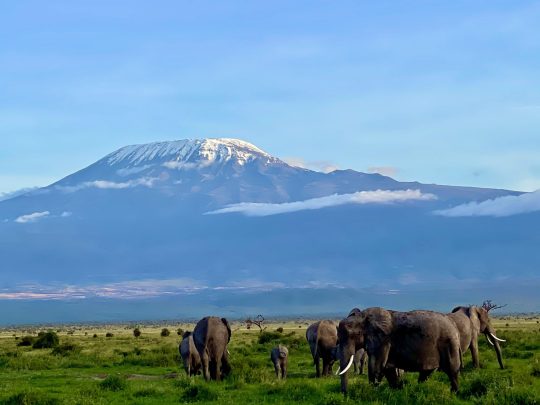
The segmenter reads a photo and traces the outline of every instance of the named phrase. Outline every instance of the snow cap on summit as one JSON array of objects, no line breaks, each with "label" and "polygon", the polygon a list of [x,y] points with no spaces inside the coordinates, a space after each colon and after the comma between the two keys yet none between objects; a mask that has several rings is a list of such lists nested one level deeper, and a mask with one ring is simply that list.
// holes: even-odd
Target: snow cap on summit
[{"label": "snow cap on summit", "polygon": [[120,164],[137,165],[150,161],[157,160],[179,162],[184,162],[190,160],[204,160],[210,162],[224,162],[232,159],[237,163],[241,165],[256,158],[265,158],[271,161],[279,161],[279,159],[275,158],[252,144],[238,139],[226,138],[209,138],[205,139],[188,139],[126,146],[104,157],[110,165]]}]

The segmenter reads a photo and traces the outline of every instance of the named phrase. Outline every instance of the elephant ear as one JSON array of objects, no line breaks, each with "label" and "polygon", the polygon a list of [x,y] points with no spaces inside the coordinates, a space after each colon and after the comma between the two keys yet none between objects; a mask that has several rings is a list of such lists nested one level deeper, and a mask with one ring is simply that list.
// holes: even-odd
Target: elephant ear
[{"label": "elephant ear", "polygon": [[226,318],[221,318],[221,320],[226,327],[228,332],[228,342],[230,342],[231,334],[232,334],[231,329],[229,323]]},{"label": "elephant ear", "polygon": [[184,339],[190,336],[192,333],[191,331],[187,331],[183,333],[182,338]]},{"label": "elephant ear", "polygon": [[463,307],[462,306],[458,306],[454,308],[453,308],[451,312],[451,313],[455,313],[461,310],[462,310]]},{"label": "elephant ear", "polygon": [[390,336],[392,328],[392,319],[391,314],[387,311],[382,310],[368,314],[364,322],[365,327],[366,347],[368,353],[376,353],[383,346],[390,344]]},{"label": "elephant ear", "polygon": [[354,308],[349,312],[348,317],[352,316],[361,315],[361,310],[358,308],[356,307]]}]

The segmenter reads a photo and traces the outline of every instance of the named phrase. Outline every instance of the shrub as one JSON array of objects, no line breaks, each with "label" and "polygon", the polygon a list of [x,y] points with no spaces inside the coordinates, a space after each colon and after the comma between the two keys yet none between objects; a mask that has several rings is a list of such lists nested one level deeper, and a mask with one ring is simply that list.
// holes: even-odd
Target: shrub
[{"label": "shrub", "polygon": [[281,333],[283,333],[284,330],[283,327],[278,327],[276,330],[276,332]]},{"label": "shrub", "polygon": [[214,401],[218,399],[218,395],[212,388],[207,385],[196,385],[192,384],[187,387],[184,391],[181,396],[181,402],[196,402],[200,401],[207,402]]},{"label": "shrub", "polygon": [[166,337],[170,335],[170,333],[169,329],[165,328],[164,327],[161,331],[161,335],[162,337]]},{"label": "shrub", "polygon": [[93,334],[93,338],[97,338],[99,336],[97,334]]},{"label": "shrub", "polygon": [[99,383],[100,388],[105,390],[112,391],[120,391],[124,390],[127,386],[127,384],[125,380],[119,376],[117,375],[109,375],[109,376]]},{"label": "shrub", "polygon": [[178,336],[182,336],[184,332],[182,328],[178,328],[177,331],[176,330]]},{"label": "shrub", "polygon": [[111,338],[115,335],[113,333],[109,332],[107,332],[105,336],[107,338]]},{"label": "shrub", "polygon": [[55,405],[61,403],[58,399],[50,397],[43,393],[37,392],[20,392],[22,393],[15,394],[3,401],[2,404],[7,405]]},{"label": "shrub", "polygon": [[135,338],[137,338],[141,336],[141,330],[139,328],[135,328],[133,331],[133,334]]},{"label": "shrub", "polygon": [[278,340],[281,338],[281,333],[277,332],[266,331],[262,331],[259,335],[258,338],[258,342],[259,344],[263,344]]},{"label": "shrub", "polygon": [[51,331],[38,335],[38,338],[34,341],[33,346],[34,349],[52,348],[58,345],[59,344],[59,340],[58,336],[55,332]]},{"label": "shrub", "polygon": [[25,336],[23,337],[22,337],[21,341],[17,343],[17,346],[32,346],[35,340],[36,339],[32,336]]},{"label": "shrub", "polygon": [[66,343],[57,346],[53,349],[52,353],[53,355],[66,356],[70,354],[79,352],[80,348],[76,345],[71,343]]},{"label": "shrub", "polygon": [[532,367],[531,375],[535,377],[540,377],[540,365],[537,361]]}]

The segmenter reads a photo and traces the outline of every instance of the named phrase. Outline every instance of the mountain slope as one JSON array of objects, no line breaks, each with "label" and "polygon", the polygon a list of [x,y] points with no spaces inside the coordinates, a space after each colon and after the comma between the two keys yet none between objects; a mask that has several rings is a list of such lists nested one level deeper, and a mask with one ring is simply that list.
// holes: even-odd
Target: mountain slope
[{"label": "mountain slope", "polygon": [[0,256],[2,260],[1,298],[54,294],[65,298],[80,296],[129,297],[187,293],[216,290],[235,292],[256,289],[321,288],[326,286],[408,291],[420,288],[460,288],[486,284],[486,280],[508,283],[536,279],[540,256],[537,252],[540,236],[534,230],[540,221],[539,213],[507,217],[450,218],[433,214],[437,211],[464,203],[521,194],[513,191],[400,182],[388,177],[345,170],[323,173],[292,166],[246,142],[232,139],[200,139],[127,146],[112,153],[88,167],[44,188],[0,202]]}]

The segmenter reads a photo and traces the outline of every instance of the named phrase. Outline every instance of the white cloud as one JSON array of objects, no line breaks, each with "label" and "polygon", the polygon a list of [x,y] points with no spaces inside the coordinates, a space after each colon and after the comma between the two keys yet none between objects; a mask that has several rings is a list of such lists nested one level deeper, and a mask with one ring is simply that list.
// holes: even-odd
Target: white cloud
[{"label": "white cloud", "polygon": [[117,170],[116,173],[121,176],[127,176],[129,175],[138,173],[143,171],[153,166],[154,165],[144,165],[142,166],[138,166],[130,168],[122,168]]},{"label": "white cloud", "polygon": [[60,217],[62,217],[63,218],[72,216],[72,212],[66,211],[65,211],[61,213]]},{"label": "white cloud", "polygon": [[364,191],[348,194],[336,194],[323,197],[287,203],[241,203],[229,205],[228,207],[205,213],[208,214],[221,214],[238,212],[248,216],[265,216],[305,210],[312,210],[341,205],[350,204],[368,204],[372,203],[379,204],[409,201],[410,200],[436,200],[436,196],[428,193],[424,194],[419,190],[377,190],[375,191]]},{"label": "white cloud", "polygon": [[35,212],[30,214],[22,215],[15,219],[15,222],[20,223],[26,223],[35,222],[41,219],[50,215],[50,211],[45,211],[41,212]]},{"label": "white cloud", "polygon": [[163,166],[169,169],[186,170],[199,169],[204,168],[209,166],[213,163],[210,159],[209,161],[202,161],[198,163],[187,162],[177,161],[169,161],[162,164],[162,166]]},{"label": "white cloud", "polygon": [[88,188],[109,189],[125,189],[140,186],[151,188],[157,180],[161,179],[157,177],[144,177],[137,179],[131,180],[124,182],[116,182],[104,180],[97,180],[85,182],[74,186],[56,186],[56,188],[66,192],[73,192]]},{"label": "white cloud", "polygon": [[513,196],[504,196],[480,202],[472,202],[456,206],[450,209],[438,210],[434,212],[435,214],[450,217],[477,216],[485,216],[502,217],[532,212],[536,211],[540,211],[540,189],[539,191]]}]

